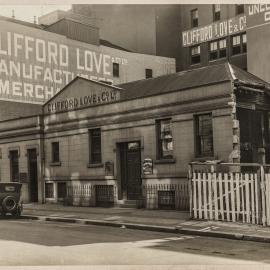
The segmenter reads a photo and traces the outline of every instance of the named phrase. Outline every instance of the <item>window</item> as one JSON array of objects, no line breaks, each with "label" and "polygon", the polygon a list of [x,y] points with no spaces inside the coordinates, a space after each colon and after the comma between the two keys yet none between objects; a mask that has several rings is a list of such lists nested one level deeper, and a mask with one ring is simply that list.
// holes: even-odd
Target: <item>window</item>
[{"label": "window", "polygon": [[234,55],[242,53],[246,53],[247,51],[247,44],[246,33],[239,35],[237,35],[232,37],[232,54]]},{"label": "window", "polygon": [[89,130],[89,149],[90,154],[89,158],[90,164],[100,164],[102,160],[101,159],[101,132],[100,128],[96,128],[98,129],[93,129]]},{"label": "window", "polygon": [[214,60],[219,58],[223,58],[226,57],[227,46],[226,45],[226,39],[223,39],[221,40],[210,42],[209,49],[209,60]]},{"label": "window", "polygon": [[171,119],[166,119],[162,120],[158,120],[156,121],[157,139],[157,159],[173,159],[173,143],[172,128],[172,124]]},{"label": "window", "polygon": [[198,27],[198,9],[193,9],[195,10],[191,10],[191,27]]},{"label": "window", "polygon": [[13,150],[9,152],[10,162],[10,170],[11,182],[19,182],[19,157],[18,150]]},{"label": "window", "polygon": [[117,63],[113,63],[113,77],[119,77],[119,64]]},{"label": "window", "polygon": [[57,198],[60,199],[66,198],[67,193],[67,189],[66,184],[65,182],[60,182],[58,183],[57,184]]},{"label": "window", "polygon": [[145,69],[145,74],[146,80],[148,78],[152,78],[153,76],[152,72],[153,74],[152,69]]},{"label": "window", "polygon": [[198,46],[191,47],[191,64],[196,64],[200,63],[200,45]]},{"label": "window", "polygon": [[212,42],[210,44],[210,60],[214,60],[218,58],[218,42],[216,41]]},{"label": "window", "polygon": [[213,156],[213,137],[212,118],[212,114],[202,114],[204,115],[199,115],[195,116],[195,134],[196,140],[195,144],[196,150],[196,156],[202,157],[205,156]]},{"label": "window", "polygon": [[45,183],[45,198],[54,198],[54,187],[53,183]]},{"label": "window", "polygon": [[213,21],[217,21],[220,20],[221,15],[221,11],[220,4],[214,4],[213,7]]},{"label": "window", "polygon": [[227,43],[226,39],[221,39],[223,40],[219,40],[219,58],[223,58],[226,57],[227,53]]},{"label": "window", "polygon": [[60,162],[59,147],[59,142],[52,142],[51,146],[52,148],[52,161],[53,163]]},{"label": "window", "polygon": [[236,15],[238,15],[244,13],[244,4],[236,4]]},{"label": "window", "polygon": [[247,41],[246,34],[243,34],[242,37],[242,52],[245,53],[247,52]]}]

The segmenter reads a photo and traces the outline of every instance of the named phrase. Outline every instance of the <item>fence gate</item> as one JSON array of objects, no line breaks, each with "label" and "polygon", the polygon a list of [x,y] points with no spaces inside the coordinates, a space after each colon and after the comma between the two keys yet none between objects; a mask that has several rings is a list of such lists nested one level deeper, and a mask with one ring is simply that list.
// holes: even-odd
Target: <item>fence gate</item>
[{"label": "fence gate", "polygon": [[[227,164],[220,164],[220,166],[227,166],[226,171],[228,172],[220,172],[207,164],[202,170],[202,165],[198,171],[192,165],[190,172],[190,209],[192,217],[202,219],[229,221],[256,224],[261,224],[266,211],[269,218],[269,226],[270,224],[270,173],[266,178],[262,171],[261,166],[257,164],[252,165],[248,164],[249,168],[247,167],[243,168],[243,164]],[[261,180],[265,181],[265,191],[262,197]],[[263,201],[266,201],[265,207]]]}]

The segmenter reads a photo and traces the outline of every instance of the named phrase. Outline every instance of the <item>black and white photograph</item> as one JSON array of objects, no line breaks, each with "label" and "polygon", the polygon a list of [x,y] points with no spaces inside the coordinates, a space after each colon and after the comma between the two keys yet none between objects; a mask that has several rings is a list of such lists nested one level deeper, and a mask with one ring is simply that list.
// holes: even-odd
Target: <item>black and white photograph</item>
[{"label": "black and white photograph", "polygon": [[5,1],[0,1],[0,269],[104,269],[108,270],[241,269],[270,269],[270,3],[178,1],[47,1]]}]

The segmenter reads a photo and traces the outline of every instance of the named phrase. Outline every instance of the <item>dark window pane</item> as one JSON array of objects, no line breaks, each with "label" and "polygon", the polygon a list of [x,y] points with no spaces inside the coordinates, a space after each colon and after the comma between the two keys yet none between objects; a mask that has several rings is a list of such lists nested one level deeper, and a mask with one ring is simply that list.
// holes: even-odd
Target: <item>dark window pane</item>
[{"label": "dark window pane", "polygon": [[218,58],[218,52],[216,51],[212,51],[214,52],[210,52],[210,60],[214,60]]},{"label": "dark window pane", "polygon": [[152,73],[152,69],[147,69],[145,70],[145,74],[146,80],[148,78],[152,78],[153,77]]},{"label": "dark window pane", "polygon": [[237,4],[236,7],[236,15],[238,15],[244,13],[244,4]]},{"label": "dark window pane", "polygon": [[60,198],[65,198],[66,196],[66,192],[67,194],[66,189],[66,183],[58,183],[57,186],[57,197]]},{"label": "dark window pane", "polygon": [[222,58],[226,57],[226,49],[221,49],[220,52],[220,58]]},{"label": "dark window pane", "polygon": [[10,152],[10,164],[11,180],[13,182],[19,182],[19,162],[18,157],[19,159],[18,152],[17,150],[13,150],[11,151]]},{"label": "dark window pane", "polygon": [[191,26],[194,27],[198,27],[198,11],[199,10],[195,9],[191,11]]},{"label": "dark window pane", "polygon": [[113,77],[119,77],[119,64],[117,63],[113,63]]},{"label": "dark window pane", "polygon": [[54,196],[54,188],[53,183],[45,183],[45,197],[48,198],[53,198]]},{"label": "dark window pane", "polygon": [[59,142],[52,142],[52,162],[58,162],[60,161],[59,148]]},{"label": "dark window pane", "polygon": [[94,129],[89,131],[90,141],[90,163],[95,163],[93,164],[100,163],[101,163],[101,130],[99,129]]},{"label": "dark window pane", "polygon": [[200,63],[200,55],[196,55],[198,56],[192,56],[191,59],[191,64],[196,64]]},{"label": "dark window pane", "polygon": [[238,54],[242,53],[241,52],[241,46],[240,45],[238,46],[234,46],[232,49],[232,53],[233,55]]}]

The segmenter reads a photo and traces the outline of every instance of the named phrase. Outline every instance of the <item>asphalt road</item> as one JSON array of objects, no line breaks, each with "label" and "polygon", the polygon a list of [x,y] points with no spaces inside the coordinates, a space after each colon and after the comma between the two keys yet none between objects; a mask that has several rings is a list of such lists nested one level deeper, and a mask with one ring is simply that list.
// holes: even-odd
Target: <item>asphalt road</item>
[{"label": "asphalt road", "polygon": [[270,244],[211,238],[173,234],[116,228],[100,226],[95,226],[75,224],[57,223],[41,221],[21,220],[0,220],[0,266],[11,265],[15,266],[28,265],[127,265],[235,265],[270,265]]}]

